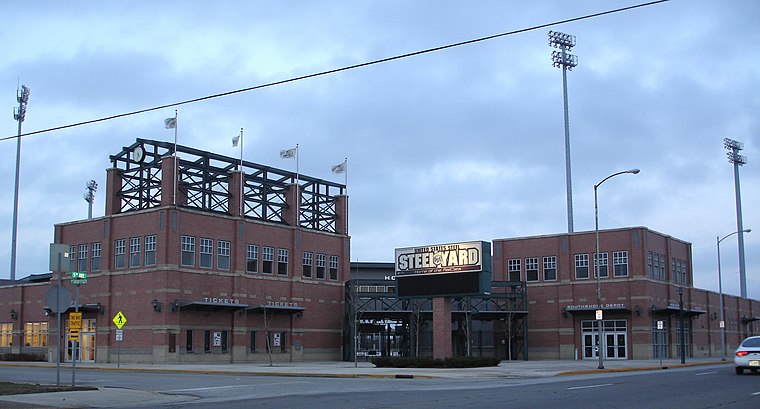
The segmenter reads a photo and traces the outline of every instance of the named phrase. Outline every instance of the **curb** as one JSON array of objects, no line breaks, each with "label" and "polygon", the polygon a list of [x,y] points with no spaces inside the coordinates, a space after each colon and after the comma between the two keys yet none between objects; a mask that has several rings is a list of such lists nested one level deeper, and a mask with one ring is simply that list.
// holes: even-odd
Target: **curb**
[{"label": "curb", "polygon": [[592,369],[584,370],[576,370],[559,372],[557,376],[564,376],[586,374],[588,374],[622,372],[648,371],[672,369],[687,367],[714,365],[727,364],[730,362],[724,361],[717,361],[715,362],[706,362],[692,363],[668,365],[643,367],[619,368]]}]

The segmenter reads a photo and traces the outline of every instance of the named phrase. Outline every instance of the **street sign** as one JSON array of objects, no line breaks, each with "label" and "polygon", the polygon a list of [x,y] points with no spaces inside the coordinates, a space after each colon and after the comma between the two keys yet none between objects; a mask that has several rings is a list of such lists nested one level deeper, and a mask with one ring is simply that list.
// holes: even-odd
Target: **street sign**
[{"label": "street sign", "polygon": [[658,330],[662,330],[664,327],[664,322],[662,320],[658,320],[657,323],[657,328]]},{"label": "street sign", "polygon": [[86,272],[72,272],[71,275],[71,284],[73,285],[86,284],[87,282],[87,276]]},{"label": "street sign", "polygon": [[72,305],[72,296],[70,290],[67,288],[56,284],[52,284],[46,293],[46,300],[47,306],[53,313],[64,312]]},{"label": "street sign", "polygon": [[597,310],[596,311],[596,320],[602,320],[603,318],[603,310],[599,309]]},{"label": "street sign", "polygon": [[79,340],[80,330],[78,329],[70,329],[69,334],[69,341],[77,341]]},{"label": "street sign", "polygon": [[122,341],[123,339],[123,330],[119,329],[117,330],[116,331],[116,341]]},{"label": "street sign", "polygon": [[113,321],[117,327],[119,329],[120,329],[126,324],[127,320],[127,319],[121,311],[119,311],[113,319]]},{"label": "street sign", "polygon": [[721,320],[719,323],[719,328],[725,328],[725,321]]},{"label": "street sign", "polygon": [[80,312],[70,312],[69,315],[69,328],[73,330],[75,329],[77,330],[81,329],[82,321],[82,313]]}]

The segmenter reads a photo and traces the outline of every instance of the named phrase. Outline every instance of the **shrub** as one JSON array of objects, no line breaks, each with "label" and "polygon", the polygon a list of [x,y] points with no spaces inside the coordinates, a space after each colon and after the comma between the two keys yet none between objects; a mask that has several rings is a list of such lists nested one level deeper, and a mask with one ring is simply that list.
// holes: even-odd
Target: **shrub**
[{"label": "shrub", "polygon": [[436,359],[428,357],[382,357],[372,358],[371,361],[376,367],[399,368],[468,368],[498,366],[500,359],[485,357],[469,357],[463,356],[461,357],[454,357],[442,359]]}]

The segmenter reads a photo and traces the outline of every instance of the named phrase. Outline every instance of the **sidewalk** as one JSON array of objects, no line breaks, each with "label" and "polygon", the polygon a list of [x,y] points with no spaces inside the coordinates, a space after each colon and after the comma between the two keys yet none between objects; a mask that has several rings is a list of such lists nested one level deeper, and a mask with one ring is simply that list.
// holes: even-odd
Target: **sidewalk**
[{"label": "sidewalk", "polygon": [[[272,366],[265,364],[237,364],[215,365],[185,364],[181,365],[122,364],[108,363],[77,363],[77,370],[83,370],[203,373],[217,373],[256,376],[361,378],[428,379],[442,378],[459,379],[536,378],[569,375],[611,372],[661,370],[686,366],[730,364],[731,361],[722,362],[718,358],[688,359],[683,366],[678,360],[647,360],[610,360],[604,362],[604,369],[598,369],[598,360],[502,361],[497,367],[454,369],[422,368],[376,368],[371,363],[333,362],[279,363]],[[114,388],[102,388],[97,391],[62,392],[41,394],[0,396],[0,406],[10,408],[32,408],[36,405],[48,407],[109,407],[128,403],[140,405],[162,404],[185,401],[188,397],[158,394],[153,392]],[[48,367],[55,368],[55,364],[27,362],[0,362],[0,366]],[[60,367],[70,370],[70,364]]]}]

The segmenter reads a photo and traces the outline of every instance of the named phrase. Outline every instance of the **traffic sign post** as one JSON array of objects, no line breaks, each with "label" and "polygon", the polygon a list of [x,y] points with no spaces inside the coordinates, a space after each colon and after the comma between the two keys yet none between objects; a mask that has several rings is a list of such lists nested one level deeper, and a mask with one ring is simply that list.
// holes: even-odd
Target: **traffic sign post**
[{"label": "traffic sign post", "polygon": [[71,275],[71,284],[74,285],[86,284],[87,282],[87,276],[86,272],[72,272]]},{"label": "traffic sign post", "polygon": [[[116,341],[122,341],[123,336],[122,327],[126,324],[127,320],[126,316],[119,310],[112,320],[117,327],[116,336]],[[117,368],[121,367],[120,366],[120,342],[117,345]]]}]

